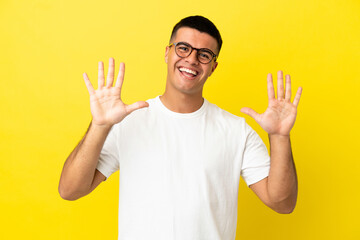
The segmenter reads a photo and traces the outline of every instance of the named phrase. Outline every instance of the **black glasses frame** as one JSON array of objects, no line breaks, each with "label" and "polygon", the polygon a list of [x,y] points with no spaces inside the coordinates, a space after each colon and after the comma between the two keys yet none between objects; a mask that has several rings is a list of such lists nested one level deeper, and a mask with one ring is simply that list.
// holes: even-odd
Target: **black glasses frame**
[{"label": "black glasses frame", "polygon": [[[180,58],[184,58],[190,56],[193,50],[197,50],[197,59],[200,63],[204,64],[208,64],[214,59],[215,59],[214,61],[215,63],[217,59],[217,55],[210,50],[211,49],[203,48],[197,48],[193,47],[189,44],[185,42],[174,42],[169,45],[170,48],[173,44],[175,47],[175,52]],[[176,46],[179,44],[183,44],[190,48],[191,50],[188,55],[184,57],[179,55],[176,50]],[[205,63],[200,61],[199,58],[199,51],[205,51],[209,52],[212,56],[212,57],[209,62],[205,62]]]}]

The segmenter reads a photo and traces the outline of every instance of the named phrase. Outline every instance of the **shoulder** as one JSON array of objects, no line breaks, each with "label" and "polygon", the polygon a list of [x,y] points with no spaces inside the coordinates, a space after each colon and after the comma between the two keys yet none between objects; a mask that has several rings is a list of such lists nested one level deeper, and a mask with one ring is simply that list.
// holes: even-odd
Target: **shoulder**
[{"label": "shoulder", "polygon": [[241,139],[245,140],[250,132],[250,130],[249,125],[246,123],[245,118],[236,115],[230,112],[219,107],[215,104],[209,102],[208,104],[206,118],[207,123],[219,130],[220,130],[230,136],[241,136]]},{"label": "shoulder", "polygon": [[154,109],[157,104],[157,100],[156,98],[152,98],[145,101],[150,105],[148,107],[142,108],[134,111],[125,118],[135,118],[140,116],[145,115],[149,113]]},{"label": "shoulder", "polygon": [[138,109],[134,111],[123,119],[120,123],[116,124],[116,128],[131,127],[135,126],[138,127],[144,124],[153,118],[156,107],[157,103],[157,102],[156,98],[152,98],[145,101],[149,103],[149,106],[144,108]]},{"label": "shoulder", "polygon": [[212,118],[218,121],[223,121],[229,124],[244,125],[246,125],[245,119],[244,118],[231,113],[217,106],[216,104],[208,102],[207,114]]}]

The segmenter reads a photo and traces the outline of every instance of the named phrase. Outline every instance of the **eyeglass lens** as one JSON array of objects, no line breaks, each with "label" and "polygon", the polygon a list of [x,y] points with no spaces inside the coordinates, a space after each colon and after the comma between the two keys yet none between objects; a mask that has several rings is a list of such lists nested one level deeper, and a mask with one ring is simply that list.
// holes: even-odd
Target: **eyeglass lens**
[{"label": "eyeglass lens", "polygon": [[[190,55],[192,51],[192,47],[191,46],[184,43],[178,43],[175,49],[177,54],[181,57],[186,57]],[[197,56],[198,60],[202,63],[210,63],[213,58],[213,54],[208,51],[204,49],[199,49],[197,52]]]}]

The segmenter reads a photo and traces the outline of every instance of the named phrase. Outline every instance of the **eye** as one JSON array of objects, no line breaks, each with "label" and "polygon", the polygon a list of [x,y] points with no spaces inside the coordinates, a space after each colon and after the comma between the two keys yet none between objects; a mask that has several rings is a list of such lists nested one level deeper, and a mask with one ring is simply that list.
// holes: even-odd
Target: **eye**
[{"label": "eye", "polygon": [[212,57],[212,56],[209,52],[205,51],[201,51],[200,53],[199,51],[199,57],[202,59],[206,60],[210,60]]},{"label": "eye", "polygon": [[179,45],[178,44],[177,49],[182,52],[187,52],[191,49],[187,46],[182,44],[183,45]]}]

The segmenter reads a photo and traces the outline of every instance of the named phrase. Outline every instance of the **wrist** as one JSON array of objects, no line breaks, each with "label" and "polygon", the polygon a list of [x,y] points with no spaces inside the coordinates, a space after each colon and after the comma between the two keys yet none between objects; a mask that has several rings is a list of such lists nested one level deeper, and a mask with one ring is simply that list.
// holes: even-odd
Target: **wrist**
[{"label": "wrist", "polygon": [[286,135],[276,134],[268,134],[270,140],[276,140],[285,141],[289,141],[290,139],[290,134]]},{"label": "wrist", "polygon": [[91,128],[96,131],[107,132],[109,132],[111,129],[113,125],[111,124],[98,124],[93,121],[92,120],[90,127]]}]

